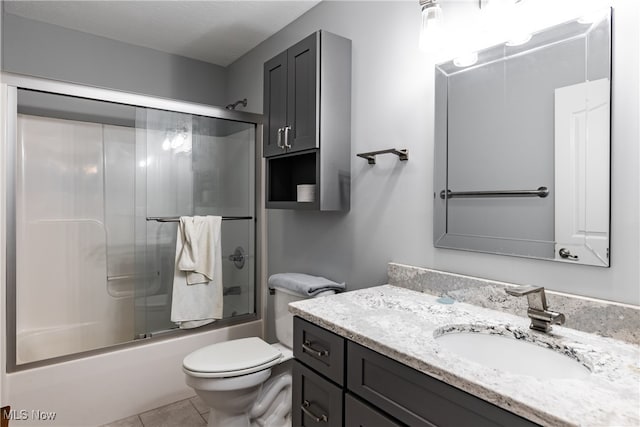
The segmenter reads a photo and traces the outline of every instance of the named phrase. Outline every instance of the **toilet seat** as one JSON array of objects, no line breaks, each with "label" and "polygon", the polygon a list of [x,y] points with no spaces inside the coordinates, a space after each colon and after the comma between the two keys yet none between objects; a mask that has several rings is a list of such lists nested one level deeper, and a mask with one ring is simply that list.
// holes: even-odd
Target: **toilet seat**
[{"label": "toilet seat", "polygon": [[190,376],[201,378],[225,378],[241,376],[267,369],[279,363],[283,356],[279,350],[256,336],[213,344],[192,352],[183,361],[183,371]]}]

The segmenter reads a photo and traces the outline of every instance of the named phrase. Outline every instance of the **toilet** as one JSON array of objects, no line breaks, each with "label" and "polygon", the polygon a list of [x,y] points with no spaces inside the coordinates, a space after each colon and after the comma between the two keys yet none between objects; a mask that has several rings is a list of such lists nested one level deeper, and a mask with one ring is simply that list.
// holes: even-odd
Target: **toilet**
[{"label": "toilet", "polygon": [[[257,337],[237,339],[206,346],[187,355],[183,361],[183,370],[186,376],[186,384],[194,389],[197,395],[211,408],[208,423],[208,427],[291,427],[291,372],[289,364],[285,363],[293,358],[293,317],[288,311],[288,304],[308,297],[287,289],[276,288],[274,300],[275,324],[276,335],[279,341],[275,344],[269,344]],[[318,297],[335,293],[331,290],[313,296]]]}]

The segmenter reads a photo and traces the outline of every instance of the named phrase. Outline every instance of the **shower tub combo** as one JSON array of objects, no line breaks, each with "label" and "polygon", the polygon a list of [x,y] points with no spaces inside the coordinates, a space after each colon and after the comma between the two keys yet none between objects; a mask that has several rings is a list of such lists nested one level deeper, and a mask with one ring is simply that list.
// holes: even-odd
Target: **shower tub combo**
[{"label": "shower tub combo", "polygon": [[[255,284],[261,267],[258,252],[262,218],[257,181],[260,177],[261,116],[227,109],[156,98],[8,74],[4,74],[2,87],[4,165],[6,276],[4,333],[6,353],[1,392],[2,404],[40,405],[39,390],[27,385],[49,371],[49,375],[89,363],[101,363],[109,371],[118,356],[133,362],[147,359],[146,368],[152,376],[152,360],[165,360],[156,368],[160,369],[198,345],[242,336],[261,335],[260,300]],[[196,215],[222,215],[224,317],[211,325],[189,332],[178,330],[170,318],[178,217]],[[147,390],[137,406],[119,402],[122,414],[154,406],[189,392],[175,381],[174,390]],[[69,409],[58,418],[62,424],[100,423],[115,419],[112,407],[108,415],[94,412],[89,419],[78,419],[78,409]],[[77,394],[101,400],[99,391],[84,388],[79,381]],[[114,373],[98,381],[118,382]],[[121,381],[131,382],[130,371]],[[148,388],[156,388],[152,380]]]}]

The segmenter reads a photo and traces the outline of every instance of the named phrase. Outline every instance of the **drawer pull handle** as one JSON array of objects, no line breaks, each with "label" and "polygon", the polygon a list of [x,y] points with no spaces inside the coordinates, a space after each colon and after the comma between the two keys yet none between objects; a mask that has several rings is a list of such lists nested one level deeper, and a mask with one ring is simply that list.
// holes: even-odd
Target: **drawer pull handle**
[{"label": "drawer pull handle", "polygon": [[316,423],[323,422],[328,422],[328,417],[324,414],[320,415],[319,417],[312,413],[308,408],[309,408],[311,404],[308,400],[304,400],[301,406],[302,411],[307,415],[313,419]]},{"label": "drawer pull handle", "polygon": [[325,357],[329,356],[329,351],[327,350],[317,350],[310,345],[312,344],[308,341],[304,341],[302,345],[303,349],[303,352],[307,352],[315,355],[319,357]]}]

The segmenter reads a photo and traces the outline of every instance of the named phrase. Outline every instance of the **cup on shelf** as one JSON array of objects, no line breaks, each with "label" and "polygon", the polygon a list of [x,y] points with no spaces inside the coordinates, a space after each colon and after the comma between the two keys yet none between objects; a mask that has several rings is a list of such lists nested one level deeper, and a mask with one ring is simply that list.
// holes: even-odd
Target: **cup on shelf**
[{"label": "cup on shelf", "polygon": [[304,184],[302,185],[297,185],[297,202],[315,202],[315,194],[316,184]]}]

